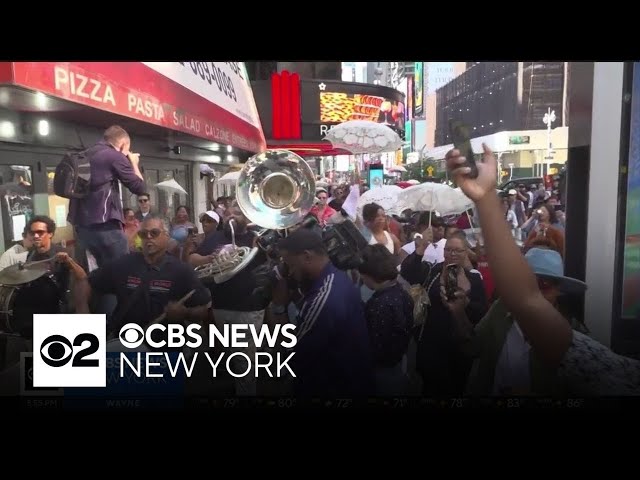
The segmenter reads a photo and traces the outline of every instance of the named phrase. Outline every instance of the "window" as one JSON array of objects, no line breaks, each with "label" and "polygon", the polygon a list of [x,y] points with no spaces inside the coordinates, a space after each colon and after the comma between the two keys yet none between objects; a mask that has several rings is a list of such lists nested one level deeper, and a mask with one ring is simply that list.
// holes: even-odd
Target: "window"
[{"label": "window", "polygon": [[0,197],[2,213],[2,233],[5,249],[17,242],[22,240],[22,233],[26,224],[34,214],[32,178],[32,172],[31,167],[19,165],[0,165]]},{"label": "window", "polygon": [[56,224],[56,232],[53,239],[53,243],[65,242],[74,239],[73,226],[67,223],[67,219],[69,200],[65,198],[57,196],[53,190],[53,184],[56,167],[49,166],[51,167],[47,167],[47,185],[49,217],[53,219]]},{"label": "window", "polygon": [[[152,206],[152,211],[160,214],[171,220],[175,215],[176,208],[181,205],[187,205],[191,211],[192,207],[188,202],[190,198],[183,193],[181,193],[161,187],[157,187],[158,183],[173,180],[188,193],[191,185],[187,181],[190,169],[186,166],[177,166],[173,168],[160,167],[161,163],[154,163],[152,168],[145,168],[144,176],[148,187],[148,192],[150,195],[150,202]],[[138,211],[137,197],[129,192],[124,186],[123,188],[122,195],[124,207],[128,207]],[[190,221],[195,221],[192,217]],[[193,211],[191,215],[193,218]]]}]

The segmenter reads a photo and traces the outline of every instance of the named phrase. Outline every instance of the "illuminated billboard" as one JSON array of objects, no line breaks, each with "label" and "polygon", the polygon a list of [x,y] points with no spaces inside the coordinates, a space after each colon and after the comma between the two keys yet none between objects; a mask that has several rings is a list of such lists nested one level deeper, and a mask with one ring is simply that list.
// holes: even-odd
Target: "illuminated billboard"
[{"label": "illuminated billboard", "polygon": [[389,99],[380,96],[334,92],[320,92],[320,122],[325,123],[340,123],[352,120],[368,120],[399,128],[403,131],[405,120],[405,112],[404,103]]}]

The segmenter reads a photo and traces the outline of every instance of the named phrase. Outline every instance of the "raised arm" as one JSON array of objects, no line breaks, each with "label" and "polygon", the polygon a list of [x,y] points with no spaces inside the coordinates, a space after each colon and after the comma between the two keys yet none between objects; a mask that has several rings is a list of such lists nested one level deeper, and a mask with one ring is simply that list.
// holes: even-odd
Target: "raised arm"
[{"label": "raised arm", "polygon": [[541,294],[535,277],[514,240],[503,215],[501,204],[495,191],[497,165],[496,158],[485,144],[483,160],[477,164],[479,173],[476,179],[469,178],[470,168],[463,166],[466,161],[456,149],[447,154],[447,164],[455,181],[465,194],[475,202],[479,212],[481,226],[485,242],[484,246],[497,291],[505,305],[518,321],[520,327],[539,357],[551,367],[559,364],[570,345],[572,337],[570,325],[563,317]]}]

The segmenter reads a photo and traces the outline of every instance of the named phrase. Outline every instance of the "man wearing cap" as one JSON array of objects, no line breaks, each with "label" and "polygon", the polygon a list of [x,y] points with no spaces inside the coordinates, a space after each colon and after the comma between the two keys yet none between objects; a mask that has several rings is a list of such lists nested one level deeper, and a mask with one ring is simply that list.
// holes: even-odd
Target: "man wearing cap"
[{"label": "man wearing cap", "polygon": [[508,192],[508,201],[510,210],[514,212],[518,223],[518,227],[522,225],[526,220],[526,210],[524,204],[518,197],[518,192],[514,189],[510,189]]},{"label": "man wearing cap", "polygon": [[[214,305],[213,313],[217,327],[222,330],[225,324],[244,324],[253,325],[257,331],[262,325],[268,300],[258,291],[259,284],[253,271],[267,260],[261,251],[247,266],[230,279],[220,284],[212,282],[208,284]],[[247,228],[249,221],[235,201],[225,210],[224,228],[218,231],[211,225],[207,217],[214,219],[215,211],[201,216],[206,234],[204,240],[188,258],[189,264],[193,267],[210,263],[219,255],[221,249],[232,243],[232,227],[236,246],[252,248],[257,238],[255,234]],[[253,374],[235,379],[236,395],[255,396],[257,392],[257,379]],[[256,346],[253,337],[249,335],[247,339],[247,346],[241,350],[250,358],[255,358]],[[248,366],[242,356],[237,355],[232,358],[237,364],[232,367],[234,372],[244,372]]]},{"label": "man wearing cap", "polygon": [[368,395],[373,392],[373,365],[367,327],[359,291],[345,272],[338,269],[331,263],[322,240],[318,235],[307,229],[299,229],[280,241],[278,247],[286,268],[286,276],[279,281],[273,292],[272,312],[276,320],[287,324],[286,307],[289,302],[289,281],[294,280],[304,297],[298,302],[295,354],[290,363],[294,376],[294,392],[296,396],[313,396],[333,398]]},{"label": "man wearing cap", "polygon": [[199,215],[199,220],[202,226],[203,233],[190,235],[185,242],[182,252],[182,260],[188,263],[190,254],[193,254],[202,243],[208,234],[216,231],[220,221],[219,215],[214,210],[209,210]]}]

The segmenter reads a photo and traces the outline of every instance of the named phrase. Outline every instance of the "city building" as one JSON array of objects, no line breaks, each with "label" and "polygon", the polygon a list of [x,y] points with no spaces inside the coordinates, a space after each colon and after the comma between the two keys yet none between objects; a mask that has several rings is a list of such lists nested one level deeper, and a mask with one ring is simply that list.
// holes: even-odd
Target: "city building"
[{"label": "city building", "polygon": [[302,78],[307,79],[342,80],[342,62],[272,62],[246,62],[247,71],[250,81],[270,80],[272,74],[287,71],[291,73],[296,73]]},{"label": "city building", "polygon": [[[449,119],[461,120],[471,129],[474,146],[479,143],[480,138],[504,149],[497,152],[504,156],[503,165],[513,164],[519,175],[552,173],[553,165],[565,164],[568,135],[559,130],[567,127],[566,111],[567,93],[566,78],[567,62],[475,62],[466,71],[436,91],[436,117],[435,146],[427,154],[439,160],[452,145],[451,135],[449,131]],[[550,132],[544,119],[549,112],[553,112]],[[537,141],[546,135],[546,140]],[[541,131],[540,135],[530,132]]]},{"label": "city building", "polygon": [[[0,252],[21,239],[22,228],[31,215],[43,214],[52,217],[58,225],[54,241],[73,244],[73,227],[67,223],[68,200],[53,194],[53,182],[56,167],[66,152],[90,147],[100,138],[107,127],[116,124],[126,129],[132,138],[132,150],[142,155],[140,163],[153,204],[162,213],[172,218],[178,205],[188,205],[193,215],[208,209],[212,193],[212,181],[203,172],[221,177],[232,165],[245,161],[253,153],[263,150],[266,144],[245,68],[241,62],[121,62],[0,62],[0,180],[2,195],[0,234]],[[173,193],[157,187],[157,183],[173,179],[188,193]],[[137,209],[136,198],[125,188],[121,188],[121,200],[124,206]],[[232,96],[237,100],[232,110],[229,100]],[[21,185],[19,195],[11,185]]]},{"label": "city building", "polygon": [[415,120],[414,124],[415,138],[416,136],[415,148],[420,149],[424,147],[429,150],[435,146],[436,119],[436,108],[437,104],[436,91],[464,72],[466,68],[466,62],[423,62],[423,102],[424,106],[422,114]]}]

